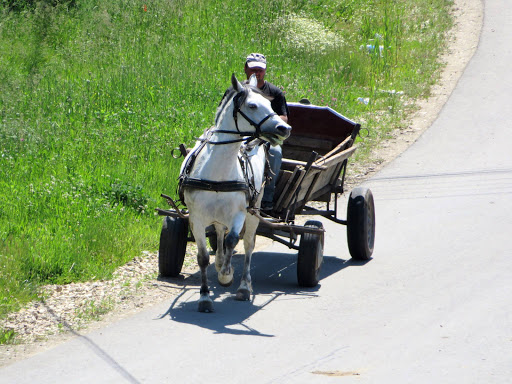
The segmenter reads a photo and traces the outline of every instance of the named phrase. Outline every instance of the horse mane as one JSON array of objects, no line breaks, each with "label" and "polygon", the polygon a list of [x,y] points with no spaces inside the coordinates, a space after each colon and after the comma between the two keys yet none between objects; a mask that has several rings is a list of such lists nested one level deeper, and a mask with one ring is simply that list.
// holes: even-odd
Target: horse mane
[{"label": "horse mane", "polygon": [[241,106],[245,101],[247,97],[250,90],[265,97],[267,97],[259,88],[252,86],[247,82],[245,82],[241,85],[245,88],[240,92],[235,91],[233,87],[228,88],[226,91],[217,108],[215,119],[215,126],[217,126],[221,116],[224,110],[228,104],[231,99],[237,98],[236,102],[237,106]]},{"label": "horse mane", "polygon": [[235,96],[236,92],[233,88],[234,87],[229,87],[226,91],[217,108],[216,114],[215,117],[215,126],[217,126],[221,115],[230,100]]}]

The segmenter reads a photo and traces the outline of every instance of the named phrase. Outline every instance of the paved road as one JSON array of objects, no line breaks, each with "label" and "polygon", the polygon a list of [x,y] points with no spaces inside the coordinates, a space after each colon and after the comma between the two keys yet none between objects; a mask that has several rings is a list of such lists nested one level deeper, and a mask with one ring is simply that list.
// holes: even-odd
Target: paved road
[{"label": "paved road", "polygon": [[[180,296],[105,328],[76,338],[49,351],[0,369],[0,383],[158,383],[341,383],[509,383],[512,379],[512,256],[508,241],[512,232],[512,124],[510,120],[512,85],[510,66],[512,62],[512,3],[508,0],[485,1],[485,19],[479,47],[454,92],[435,123],[414,145],[368,183],[376,196],[377,232],[375,258],[364,264],[352,262],[345,247],[345,228],[327,223],[328,234],[321,284],[317,289],[303,290],[296,287],[295,255],[278,244],[255,255],[253,273],[256,297],[252,303],[238,303],[231,298],[236,286],[227,290],[214,285],[216,314],[196,313],[197,286],[194,278],[178,281],[184,287]],[[240,272],[240,258],[235,258]]]}]

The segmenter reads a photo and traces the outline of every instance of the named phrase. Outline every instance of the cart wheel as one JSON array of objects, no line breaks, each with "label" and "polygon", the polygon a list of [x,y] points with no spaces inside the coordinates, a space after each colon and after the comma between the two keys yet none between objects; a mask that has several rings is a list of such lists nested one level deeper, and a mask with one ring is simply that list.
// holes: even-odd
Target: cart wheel
[{"label": "cart wheel", "polygon": [[349,251],[353,259],[360,260],[369,260],[373,252],[375,235],[375,211],[373,195],[370,189],[363,187],[357,187],[351,191],[349,198],[347,212],[347,237]]},{"label": "cart wheel", "polygon": [[[318,284],[320,271],[323,259],[324,238],[323,234],[306,233],[301,236],[298,256],[297,271],[298,285],[304,287],[314,287]],[[308,220],[304,226],[323,229],[323,224],[318,221]]]},{"label": "cart wheel", "polygon": [[181,218],[177,218],[166,216],[163,221],[163,223],[160,237],[159,256],[158,263],[160,276],[165,277],[175,277],[180,274],[183,264],[186,250],[188,231],[188,220]]}]

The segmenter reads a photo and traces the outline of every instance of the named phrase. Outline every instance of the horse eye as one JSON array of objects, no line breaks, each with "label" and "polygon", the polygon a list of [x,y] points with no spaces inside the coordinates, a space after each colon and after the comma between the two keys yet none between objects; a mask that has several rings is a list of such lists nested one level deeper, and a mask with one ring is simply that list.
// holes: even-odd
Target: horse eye
[{"label": "horse eye", "polygon": [[248,107],[251,109],[256,109],[258,108],[256,104],[255,103],[252,103],[248,104]]}]

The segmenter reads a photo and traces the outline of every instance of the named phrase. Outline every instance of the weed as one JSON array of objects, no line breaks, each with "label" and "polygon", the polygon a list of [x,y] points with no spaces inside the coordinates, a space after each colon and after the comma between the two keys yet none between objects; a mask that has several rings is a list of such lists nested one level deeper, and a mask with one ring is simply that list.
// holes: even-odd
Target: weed
[{"label": "weed", "polygon": [[104,299],[98,303],[94,300],[90,300],[85,302],[76,312],[76,317],[85,321],[88,322],[92,320],[96,321],[100,319],[103,315],[111,311],[114,305],[112,299]]},{"label": "weed", "polygon": [[8,329],[0,329],[0,345],[9,344],[14,344],[16,339],[16,332],[12,330]]}]

